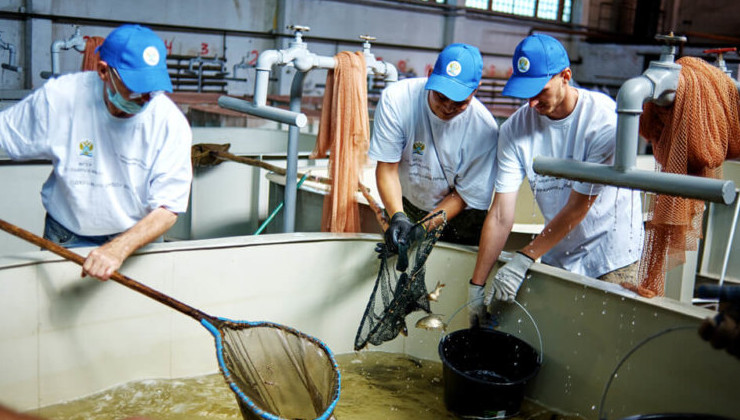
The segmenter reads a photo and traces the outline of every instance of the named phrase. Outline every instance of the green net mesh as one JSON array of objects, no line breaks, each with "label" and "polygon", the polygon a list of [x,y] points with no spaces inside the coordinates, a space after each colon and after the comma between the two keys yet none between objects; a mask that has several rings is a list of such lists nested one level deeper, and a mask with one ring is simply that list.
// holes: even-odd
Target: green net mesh
[{"label": "green net mesh", "polygon": [[[374,287],[356,335],[354,347],[357,352],[369,344],[378,345],[395,338],[398,334],[407,332],[405,317],[409,314],[419,310],[431,313],[425,281],[425,263],[435,244],[441,235],[445,226],[444,213],[440,212],[429,216],[415,225],[409,237],[410,241],[407,249],[400,247],[398,254],[388,252],[386,247],[381,244],[379,258],[381,263]],[[424,229],[423,224],[436,217],[441,217],[443,221],[437,226],[428,231]]]}]

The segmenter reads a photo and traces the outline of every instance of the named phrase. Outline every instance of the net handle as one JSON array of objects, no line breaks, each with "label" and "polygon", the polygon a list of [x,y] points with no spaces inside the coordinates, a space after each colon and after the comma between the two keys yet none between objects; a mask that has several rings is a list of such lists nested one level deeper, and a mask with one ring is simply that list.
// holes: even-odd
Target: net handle
[{"label": "net handle", "polygon": [[[186,304],[164,294],[115,271],[110,278],[118,283],[147,296],[193,318],[200,322],[206,320],[213,324],[218,324],[219,320]],[[0,228],[6,232],[49,251],[67,260],[83,266],[85,258],[80,255],[49,240],[38,236],[33,233],[8,222],[4,220],[0,219]]]}]

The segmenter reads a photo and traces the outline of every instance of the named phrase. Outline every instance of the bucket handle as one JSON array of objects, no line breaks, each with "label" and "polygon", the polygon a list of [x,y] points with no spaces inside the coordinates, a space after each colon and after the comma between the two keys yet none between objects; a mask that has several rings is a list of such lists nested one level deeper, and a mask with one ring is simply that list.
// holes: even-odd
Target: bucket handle
[{"label": "bucket handle", "polygon": [[[544,351],[541,333],[536,322],[528,310],[521,304],[515,299],[512,303],[516,303],[524,312],[528,317],[532,323],[534,327],[537,334],[540,351],[538,355],[538,362],[542,365],[543,359],[543,355]],[[452,313],[452,314],[447,320],[446,325],[449,325],[454,317],[461,311],[474,302],[478,301],[483,299],[483,297],[479,297],[466,302],[460,307]],[[445,333],[443,332],[440,337],[440,341],[444,338]]]}]

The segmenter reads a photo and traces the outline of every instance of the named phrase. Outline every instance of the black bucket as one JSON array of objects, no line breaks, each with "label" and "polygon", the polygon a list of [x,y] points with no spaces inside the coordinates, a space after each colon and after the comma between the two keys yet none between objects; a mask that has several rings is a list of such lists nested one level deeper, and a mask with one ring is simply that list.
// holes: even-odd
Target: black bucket
[{"label": "black bucket", "polygon": [[527,382],[537,375],[541,364],[537,351],[524,341],[510,334],[494,330],[475,328],[455,331],[445,336],[439,343],[439,354],[443,364],[444,399],[447,410],[463,417],[488,418],[503,418],[513,416],[519,413]]}]

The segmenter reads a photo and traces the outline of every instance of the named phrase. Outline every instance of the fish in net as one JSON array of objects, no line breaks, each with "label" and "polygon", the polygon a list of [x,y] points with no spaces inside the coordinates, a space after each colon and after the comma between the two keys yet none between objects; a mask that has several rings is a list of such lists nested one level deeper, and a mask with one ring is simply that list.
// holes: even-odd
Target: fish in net
[{"label": "fish in net", "polygon": [[[331,419],[340,395],[340,375],[337,364],[330,349],[320,340],[287,326],[268,322],[236,321],[209,315],[117,272],[113,272],[111,279],[193,318],[206,328],[214,336],[218,363],[222,375],[235,395],[244,420],[318,419]],[[72,262],[83,265],[85,258],[57,244],[0,219],[0,229],[48,250]]]},{"label": "fish in net", "polygon": [[[414,225],[409,235],[408,245],[400,245],[398,254],[389,252],[385,244],[379,244],[379,258],[381,262],[375,284],[356,335],[354,347],[356,352],[364,348],[369,344],[378,345],[395,338],[400,333],[407,333],[405,318],[410,313],[421,310],[431,314],[425,279],[425,263],[435,244],[441,235],[446,223],[444,212],[440,212],[431,215]],[[442,222],[428,230],[423,226],[436,217],[440,217]]]}]

